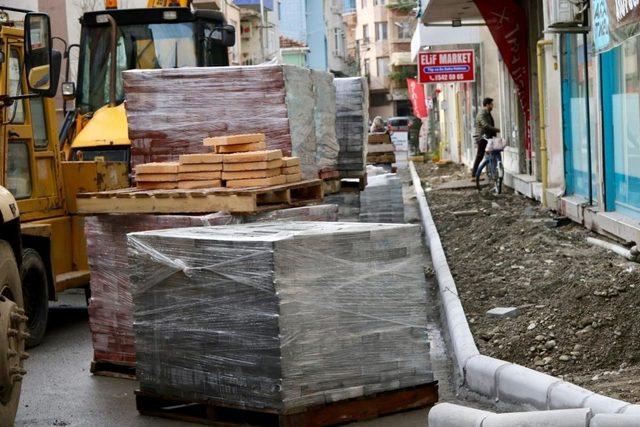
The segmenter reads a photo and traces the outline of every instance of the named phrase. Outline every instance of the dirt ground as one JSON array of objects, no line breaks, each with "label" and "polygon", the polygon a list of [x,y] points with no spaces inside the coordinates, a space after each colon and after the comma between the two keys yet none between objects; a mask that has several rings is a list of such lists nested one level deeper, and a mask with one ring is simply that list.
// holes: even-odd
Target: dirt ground
[{"label": "dirt ground", "polygon": [[[418,166],[432,211],[476,342],[482,353],[555,375],[594,391],[633,402],[640,400],[640,265],[586,243],[586,236],[599,237],[574,223],[558,227],[551,226],[549,222],[555,215],[538,204],[507,189],[505,194],[494,196],[487,189],[479,193],[476,189],[452,190],[435,190],[440,183],[468,177],[458,166],[437,166],[429,163]],[[496,307],[517,307],[519,314],[514,318],[489,317],[485,312]],[[460,215],[461,211],[478,210],[476,214]]]}]

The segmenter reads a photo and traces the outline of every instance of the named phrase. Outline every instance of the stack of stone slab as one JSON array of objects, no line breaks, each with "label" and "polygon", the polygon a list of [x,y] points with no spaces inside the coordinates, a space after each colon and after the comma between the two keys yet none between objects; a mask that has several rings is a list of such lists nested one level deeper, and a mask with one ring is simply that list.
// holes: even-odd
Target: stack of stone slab
[{"label": "stack of stone slab", "polygon": [[196,400],[250,408],[280,411],[320,404],[432,382],[426,324],[427,291],[423,270],[424,255],[418,227],[408,225],[308,222],[274,222],[249,225],[156,231],[129,234],[129,263],[133,290],[137,367],[141,390],[163,396],[189,401]]},{"label": "stack of stone slab", "polygon": [[341,177],[350,178],[357,178],[365,176],[367,151],[368,127],[368,87],[365,79],[360,77],[334,79],[334,85],[336,89],[336,132],[340,147],[337,166],[341,173]]},{"label": "stack of stone slab", "polygon": [[395,148],[388,133],[384,132],[385,133],[370,133],[368,136],[367,159],[367,164],[393,164],[396,160],[394,152]]},{"label": "stack of stone slab", "polygon": [[182,155],[179,157],[178,178],[179,179],[178,188],[183,189],[192,189],[218,187],[222,186],[221,176],[222,172],[222,155],[213,153],[206,154],[192,154]]},{"label": "stack of stone slab", "polygon": [[383,174],[381,175],[369,176],[367,186],[360,196],[360,208],[359,217],[361,222],[384,223],[404,223],[404,205],[402,184],[402,180],[395,174]]},{"label": "stack of stone slab", "polygon": [[317,146],[316,161],[319,171],[319,178],[324,179],[339,178],[340,175],[337,166],[340,147],[336,134],[336,92],[333,82],[334,78],[332,74],[315,70],[311,70],[311,75],[316,103],[314,111]]},{"label": "stack of stone slab", "polygon": [[[314,179],[318,178],[316,130],[316,101],[310,71],[296,66],[269,66],[209,67],[150,70],[130,70],[123,72],[124,87],[127,106],[126,110],[131,143],[132,165],[151,162],[177,161],[179,154],[194,154],[206,152],[208,147],[203,147],[202,142],[204,138],[235,134],[266,133],[266,149],[281,149],[285,156],[296,156],[300,158],[303,179]],[[335,117],[325,124],[329,128],[335,127]],[[330,151],[323,148],[321,152],[330,155]]]},{"label": "stack of stone slab", "polygon": [[338,209],[336,205],[326,204],[268,211],[248,216],[233,216],[224,213],[220,213],[198,216],[172,215],[104,215],[85,218],[85,234],[87,238],[87,249],[91,278],[92,297],[89,306],[89,319],[95,361],[130,365],[135,362],[131,286],[127,270],[127,247],[126,234],[132,232],[185,227],[197,227],[279,220],[300,221],[337,221]]},{"label": "stack of stone slab", "polygon": [[133,328],[132,302],[129,278],[127,272],[126,234],[130,232],[171,228],[226,224],[236,221],[234,217],[224,214],[213,214],[205,216],[143,215],[107,215],[95,217],[86,217],[85,222],[85,233],[87,240],[87,250],[90,274],[91,298],[89,302],[89,321],[94,351],[94,361],[118,364],[131,364],[135,362]]}]

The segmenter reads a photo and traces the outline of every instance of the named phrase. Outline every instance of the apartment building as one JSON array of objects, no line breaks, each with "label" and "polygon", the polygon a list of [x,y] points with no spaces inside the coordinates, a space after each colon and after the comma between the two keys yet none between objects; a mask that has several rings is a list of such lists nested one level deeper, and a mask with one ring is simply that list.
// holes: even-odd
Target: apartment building
[{"label": "apartment building", "polygon": [[281,6],[279,0],[234,0],[233,3],[240,8],[240,32],[236,35],[240,42],[240,63],[243,65],[255,65],[278,58],[280,58],[279,44],[280,32],[280,16]]},{"label": "apartment building", "polygon": [[398,115],[408,115],[411,110],[406,90],[406,77],[407,68],[412,66],[412,61],[408,53],[411,49],[411,38],[415,21],[415,16],[408,2],[400,2],[385,0],[356,0],[356,51],[360,65],[360,72],[369,79],[370,99],[370,115],[385,118]]}]

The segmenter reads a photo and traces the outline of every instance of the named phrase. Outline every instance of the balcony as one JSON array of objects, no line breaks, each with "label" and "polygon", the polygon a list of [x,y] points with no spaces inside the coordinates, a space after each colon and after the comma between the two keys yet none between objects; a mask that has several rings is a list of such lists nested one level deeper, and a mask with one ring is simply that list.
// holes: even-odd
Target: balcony
[{"label": "balcony", "polygon": [[390,83],[390,81],[387,77],[373,76],[369,76],[369,91],[388,91]]},{"label": "balcony", "polygon": [[[234,0],[234,4],[240,7],[247,7],[259,10],[260,9],[261,1],[259,0]],[[262,0],[265,9],[272,11],[274,10],[274,0]]]}]

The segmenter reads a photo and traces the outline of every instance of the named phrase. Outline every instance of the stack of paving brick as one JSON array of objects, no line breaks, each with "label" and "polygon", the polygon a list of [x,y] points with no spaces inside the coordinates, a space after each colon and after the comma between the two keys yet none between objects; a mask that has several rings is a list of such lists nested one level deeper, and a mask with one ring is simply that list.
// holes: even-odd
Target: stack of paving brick
[{"label": "stack of paving brick", "polygon": [[222,167],[222,155],[213,153],[207,153],[205,154],[192,154],[182,155],[179,157],[178,178],[179,179],[178,188],[183,189],[190,189],[222,187],[221,175]]},{"label": "stack of paving brick", "polygon": [[165,162],[163,163],[151,163],[138,165],[135,170],[136,182],[137,187],[143,190],[149,190],[172,189],[178,188],[179,178],[179,163],[175,162]]},{"label": "stack of paving brick", "polygon": [[138,378],[143,391],[179,399],[205,401],[249,408],[284,410],[319,404],[432,382],[426,324],[427,293],[423,269],[424,258],[419,227],[405,225],[313,222],[274,222],[248,225],[159,231],[129,234],[129,261],[133,293]]},{"label": "stack of paving brick", "polygon": [[334,85],[336,89],[336,132],[340,147],[338,158],[338,168],[343,178],[359,178],[365,176],[367,151],[368,125],[368,91],[366,79],[359,77],[334,79]]},{"label": "stack of paving brick", "polygon": [[382,133],[371,133],[368,135],[367,158],[367,164],[393,164],[396,160],[394,150],[395,152],[395,147],[391,140],[390,135],[386,132]]},{"label": "stack of paving brick", "polygon": [[315,130],[317,142],[316,162],[319,169],[319,177],[322,179],[330,179],[339,178],[340,174],[337,168],[338,156],[340,149],[336,134],[336,92],[333,82],[334,78],[332,74],[315,70],[311,70],[311,75],[313,86],[315,100],[316,100],[314,112],[315,122]]},{"label": "stack of paving brick", "polygon": [[[304,179],[318,179],[315,114],[315,99],[310,70],[289,66],[248,66],[244,67],[208,67],[150,70],[130,70],[123,72],[124,88],[133,166],[143,163],[154,162],[177,161],[180,154],[204,153],[208,150],[201,143],[204,138],[220,136],[227,134],[246,134],[265,132],[267,149],[280,149],[287,156],[298,156],[301,160],[301,168]],[[335,127],[335,118],[329,118],[328,127]],[[215,94],[215,99],[207,99],[205,94]]]},{"label": "stack of paving brick", "polygon": [[360,207],[359,218],[361,222],[384,223],[405,223],[405,218],[402,183],[401,179],[395,174],[380,174],[382,175],[369,176],[367,185],[365,189],[360,195]]},{"label": "stack of paving brick", "polygon": [[286,179],[286,182],[289,183],[297,182],[301,180],[301,171],[300,162],[299,158],[293,157],[283,157],[283,163],[282,172]]},{"label": "stack of paving brick", "polygon": [[171,189],[175,188],[188,189],[224,187],[232,188],[263,187],[299,182],[302,178],[301,162],[298,157],[283,157],[281,150],[266,150],[265,134],[242,134],[207,138],[203,139],[203,146],[213,149],[216,153],[190,154],[181,155],[178,162],[173,162],[142,164],[136,167],[136,181],[138,188],[146,190],[155,189]]},{"label": "stack of paving brick", "polygon": [[171,228],[227,224],[237,221],[236,218],[223,214],[214,214],[205,216],[137,215],[107,215],[95,217],[86,217],[85,222],[85,233],[87,240],[87,252],[90,270],[91,299],[89,306],[89,324],[91,330],[95,361],[129,365],[135,362],[133,327],[132,302],[129,277],[127,273],[127,251],[126,234],[130,232]]}]

